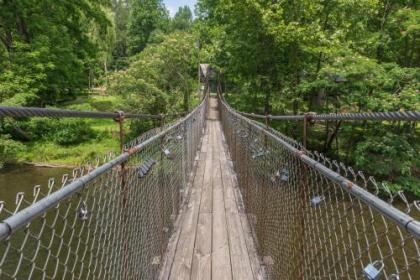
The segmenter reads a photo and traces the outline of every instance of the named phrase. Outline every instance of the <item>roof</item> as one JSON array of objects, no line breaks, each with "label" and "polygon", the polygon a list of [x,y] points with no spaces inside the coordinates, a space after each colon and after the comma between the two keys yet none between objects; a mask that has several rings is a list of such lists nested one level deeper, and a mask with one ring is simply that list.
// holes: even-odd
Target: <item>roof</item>
[{"label": "roof", "polygon": [[202,80],[208,79],[212,80],[211,79],[215,78],[217,73],[216,72],[209,64],[200,64],[200,75]]}]

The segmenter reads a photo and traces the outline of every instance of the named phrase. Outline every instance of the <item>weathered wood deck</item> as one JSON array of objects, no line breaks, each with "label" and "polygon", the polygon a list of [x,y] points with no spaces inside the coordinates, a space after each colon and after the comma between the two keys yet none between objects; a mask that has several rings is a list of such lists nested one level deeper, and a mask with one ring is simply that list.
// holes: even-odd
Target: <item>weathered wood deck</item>
[{"label": "weathered wood deck", "polygon": [[217,109],[217,98],[211,98],[210,107],[207,123],[206,132],[204,136],[201,150],[197,158],[197,168],[187,202],[176,223],[177,228],[169,244],[161,273],[160,279],[215,279],[219,280],[226,279],[263,279],[263,274],[259,262],[247,220],[243,210],[241,194],[238,189],[234,171],[226,147]]}]

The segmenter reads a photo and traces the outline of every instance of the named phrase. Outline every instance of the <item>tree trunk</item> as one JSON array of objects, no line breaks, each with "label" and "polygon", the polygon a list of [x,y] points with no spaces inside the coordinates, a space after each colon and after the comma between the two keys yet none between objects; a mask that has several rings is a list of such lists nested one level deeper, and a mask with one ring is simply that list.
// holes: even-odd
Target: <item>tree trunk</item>
[{"label": "tree trunk", "polygon": [[342,121],[339,121],[336,125],[334,130],[333,132],[326,143],[325,148],[324,146],[324,151],[327,152],[331,149],[334,139],[336,139],[338,136],[338,132],[341,125]]}]

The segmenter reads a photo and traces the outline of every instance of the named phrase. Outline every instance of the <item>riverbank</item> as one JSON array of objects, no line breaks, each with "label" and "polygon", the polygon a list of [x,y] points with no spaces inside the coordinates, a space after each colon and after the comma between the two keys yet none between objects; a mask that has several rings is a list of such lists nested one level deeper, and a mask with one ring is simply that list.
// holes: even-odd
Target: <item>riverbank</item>
[{"label": "riverbank", "polygon": [[38,142],[27,144],[26,149],[17,155],[17,162],[20,163],[36,165],[46,165],[63,167],[70,166],[77,166],[88,161],[94,160],[98,155],[100,156],[110,152],[118,152],[119,148],[119,141],[110,135],[105,137],[97,139],[93,139],[77,145],[71,146],[64,146],[53,143],[43,142]]},{"label": "riverbank", "polygon": [[[114,120],[108,119],[57,119],[33,118],[24,122],[14,123],[13,120],[8,120],[10,124],[9,127],[19,127],[20,134],[13,135],[16,129],[10,129],[10,135],[4,136],[10,138],[2,138],[0,144],[0,156],[4,155],[0,160],[0,165],[14,163],[53,167],[73,167],[94,160],[99,155],[119,151],[119,129],[118,125]],[[92,94],[85,96],[80,96],[75,100],[61,104],[60,108],[83,111],[104,111],[113,112],[121,109],[123,105],[121,97],[108,95],[100,95]],[[25,137],[22,138],[23,133]]]}]

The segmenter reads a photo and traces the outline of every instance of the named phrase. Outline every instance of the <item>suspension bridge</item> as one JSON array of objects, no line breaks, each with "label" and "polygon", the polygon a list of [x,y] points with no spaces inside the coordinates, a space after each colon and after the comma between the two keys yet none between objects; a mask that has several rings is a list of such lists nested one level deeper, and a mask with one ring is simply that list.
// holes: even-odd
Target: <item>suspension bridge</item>
[{"label": "suspension bridge", "polygon": [[[50,180],[46,189],[36,185],[32,194],[18,193],[15,206],[0,202],[0,279],[413,279],[420,279],[419,217],[420,203],[408,199],[402,192],[394,193],[387,191],[390,198],[380,196],[383,191],[374,179],[307,149],[301,144],[269,127],[268,120],[277,118],[307,121],[311,119],[394,119],[416,121],[420,119],[419,112],[345,115],[262,116],[237,112],[228,105],[220,94],[216,97],[207,94],[200,105],[190,113],[171,123],[165,123],[122,146],[120,155],[108,155],[63,177],[61,181]],[[113,118],[121,124],[125,118],[155,118],[163,120],[162,116],[116,113],[79,113],[60,110],[13,108],[0,107],[0,116],[17,118],[38,115],[44,116]],[[403,207],[393,206],[393,200],[401,200]],[[266,119],[265,125],[252,119]],[[124,134],[122,129],[120,135],[123,144]]]}]

